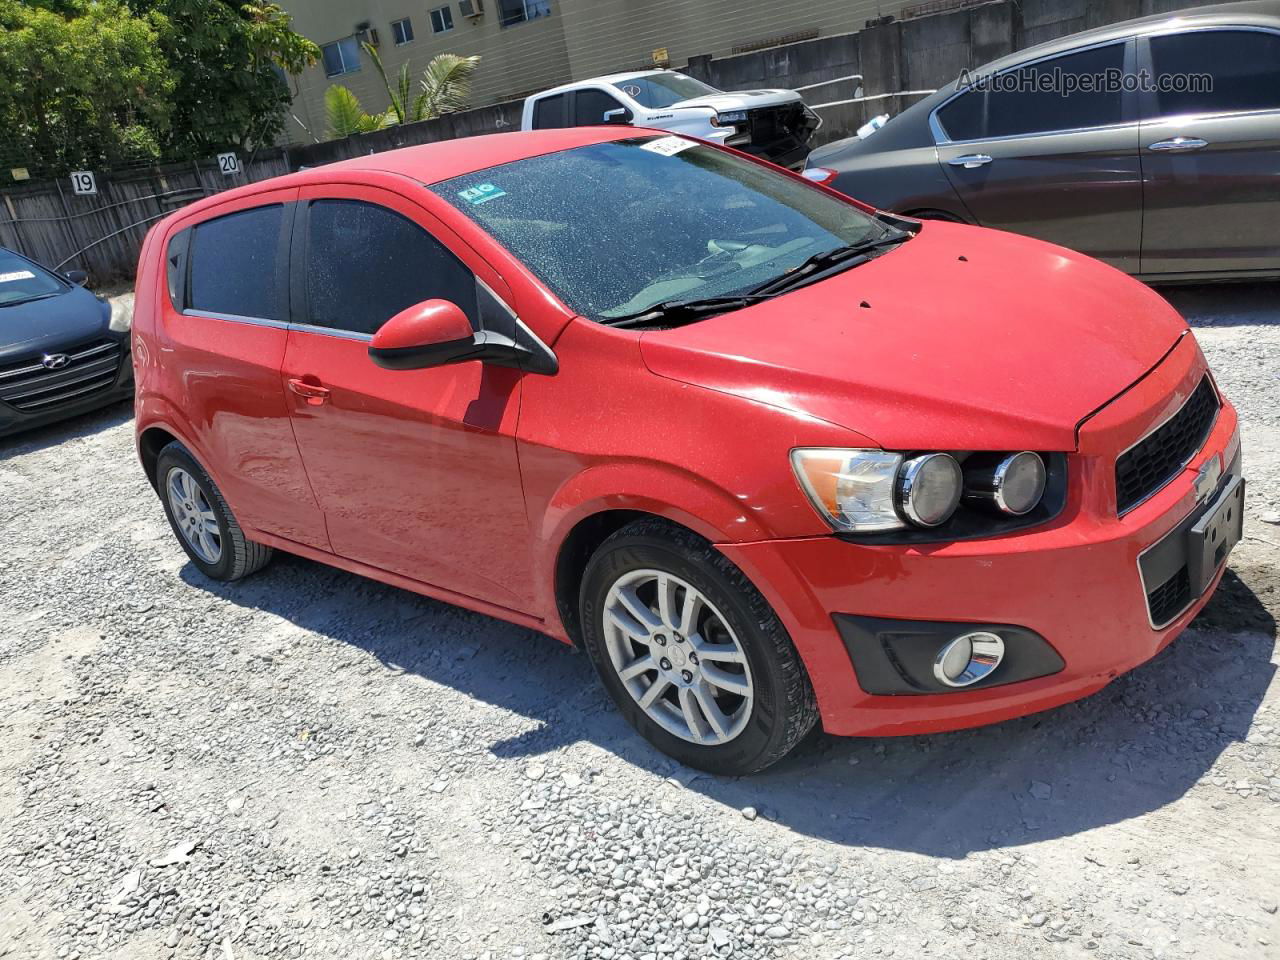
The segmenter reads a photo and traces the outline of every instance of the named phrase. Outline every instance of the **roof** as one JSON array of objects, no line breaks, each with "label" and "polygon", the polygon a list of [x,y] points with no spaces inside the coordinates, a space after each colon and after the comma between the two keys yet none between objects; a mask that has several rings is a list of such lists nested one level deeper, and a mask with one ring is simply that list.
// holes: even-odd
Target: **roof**
[{"label": "roof", "polygon": [[385,151],[315,168],[297,176],[305,176],[340,170],[364,170],[383,171],[407,176],[426,184],[436,183],[497,165],[586,145],[636,136],[638,128],[594,126],[493,134],[442,141]]},{"label": "roof", "polygon": [[675,73],[680,72],[663,69],[650,69],[641,71],[635,71],[585,78],[567,83],[532,94],[531,96],[540,98],[547,95],[578,88],[588,84],[595,84],[612,85],[636,78],[665,73]]}]

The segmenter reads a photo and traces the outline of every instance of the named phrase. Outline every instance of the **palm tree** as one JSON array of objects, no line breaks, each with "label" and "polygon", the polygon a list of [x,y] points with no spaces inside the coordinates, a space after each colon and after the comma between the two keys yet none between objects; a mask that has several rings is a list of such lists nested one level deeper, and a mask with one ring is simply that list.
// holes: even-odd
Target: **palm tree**
[{"label": "palm tree", "polygon": [[331,85],[326,91],[324,97],[328,136],[332,139],[344,138],[356,133],[368,133],[379,129],[386,125],[384,115],[369,115],[363,109],[356,95],[342,85]]},{"label": "palm tree", "polygon": [[463,57],[449,53],[437,55],[428,63],[419,82],[419,91],[414,98],[408,63],[403,64],[398,72],[394,87],[375,48],[366,42],[364,48],[371,58],[384,82],[391,104],[386,113],[387,125],[417,122],[464,109],[469,99],[471,79],[480,61],[480,56]]}]

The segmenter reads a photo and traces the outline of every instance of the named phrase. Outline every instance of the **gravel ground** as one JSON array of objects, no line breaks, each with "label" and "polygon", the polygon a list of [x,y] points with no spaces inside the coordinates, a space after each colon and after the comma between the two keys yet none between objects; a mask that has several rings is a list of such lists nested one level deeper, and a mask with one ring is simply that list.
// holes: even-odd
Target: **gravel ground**
[{"label": "gravel ground", "polygon": [[583,656],[533,633],[285,555],[256,578],[229,587],[204,580],[184,559],[134,458],[128,405],[0,443],[0,958],[606,958],[1075,957],[1280,957],[1280,694],[1274,681],[1280,520],[1280,292],[1264,287],[1186,288],[1168,294],[1191,318],[1223,386],[1242,411],[1250,493],[1246,532],[1221,591],[1192,628],[1161,656],[1082,703],[978,731],[918,738],[846,740],[815,736],[785,763],[757,778],[714,779],[674,765],[639,741],[609,707]]}]

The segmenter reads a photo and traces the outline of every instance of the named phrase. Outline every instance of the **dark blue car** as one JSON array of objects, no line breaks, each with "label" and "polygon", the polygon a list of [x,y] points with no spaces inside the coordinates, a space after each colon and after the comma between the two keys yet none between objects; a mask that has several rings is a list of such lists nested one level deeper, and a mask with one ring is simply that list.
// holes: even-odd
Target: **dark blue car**
[{"label": "dark blue car", "polygon": [[0,247],[0,437],[90,410],[132,396],[133,387],[130,345],[131,307],[113,306],[81,286],[86,276],[78,270],[60,277],[12,251]]}]

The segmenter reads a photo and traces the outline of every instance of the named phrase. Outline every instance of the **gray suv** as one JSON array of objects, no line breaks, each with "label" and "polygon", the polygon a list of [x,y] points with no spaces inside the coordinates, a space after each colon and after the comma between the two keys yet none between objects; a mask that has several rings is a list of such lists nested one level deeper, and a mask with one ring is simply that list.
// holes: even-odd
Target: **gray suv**
[{"label": "gray suv", "polygon": [[877,207],[916,216],[958,220],[1017,232],[1074,248],[1148,280],[1219,279],[1280,275],[1280,1],[1251,0],[1128,21],[1039,45],[974,70],[913,106],[870,135],[830,144],[811,153],[805,174]]}]

